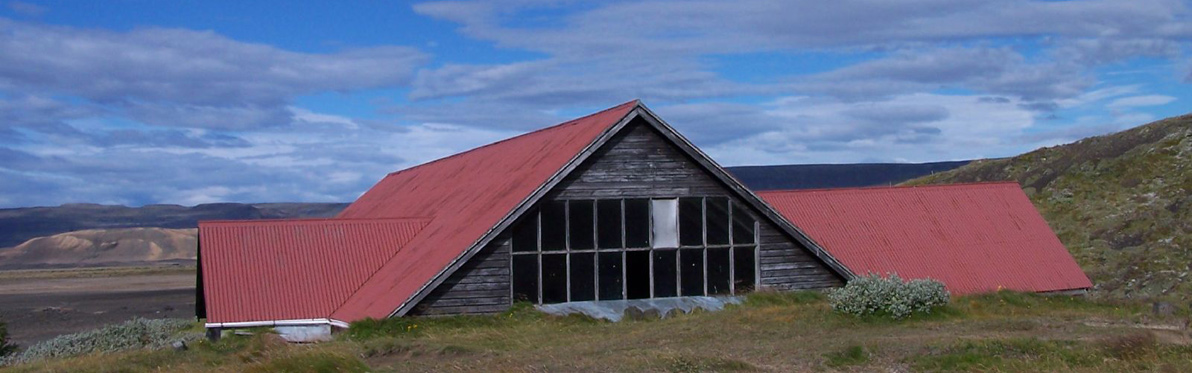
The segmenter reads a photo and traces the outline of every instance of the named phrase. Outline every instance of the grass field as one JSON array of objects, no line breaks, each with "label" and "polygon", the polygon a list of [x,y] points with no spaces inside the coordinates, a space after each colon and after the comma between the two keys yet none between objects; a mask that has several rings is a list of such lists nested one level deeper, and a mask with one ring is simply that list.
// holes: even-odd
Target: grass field
[{"label": "grass field", "polygon": [[718,312],[699,312],[660,319],[609,323],[576,316],[552,318],[523,306],[496,316],[409,318],[357,323],[333,342],[310,345],[288,345],[262,329],[254,336],[228,336],[216,343],[196,342],[187,351],[147,350],[84,357],[11,367],[12,371],[553,371],[931,371],[936,370],[1029,371],[1121,371],[1125,370],[1192,371],[1192,338],[1187,330],[1187,311],[1161,317],[1153,316],[1146,304],[1105,302],[1058,296],[1054,297],[1009,293],[957,298],[940,312],[896,322],[884,319],[860,319],[833,313],[820,293],[805,292],[784,294],[764,293],[751,295],[744,304]]}]

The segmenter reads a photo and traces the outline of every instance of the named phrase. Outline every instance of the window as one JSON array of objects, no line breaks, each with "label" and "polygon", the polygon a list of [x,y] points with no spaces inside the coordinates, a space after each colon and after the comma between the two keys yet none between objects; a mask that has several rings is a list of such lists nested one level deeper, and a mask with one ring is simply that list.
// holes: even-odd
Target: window
[{"label": "window", "polygon": [[539,281],[538,260],[538,255],[515,255],[512,259],[513,273],[512,288],[514,301],[527,301],[535,303],[539,303],[538,285]]},{"label": "window", "polygon": [[530,252],[537,251],[538,243],[538,215],[536,211],[527,212],[528,218],[523,218],[522,222],[514,226],[513,230],[512,245],[512,250],[516,252]]},{"label": "window", "polygon": [[717,295],[730,294],[732,288],[730,287],[731,277],[731,253],[729,248],[710,248],[706,250],[707,270],[707,291],[709,295]]},{"label": "window", "polygon": [[538,208],[529,210],[512,228],[512,294],[515,300],[542,303],[658,298],[681,296],[728,295],[752,291],[756,286],[756,220],[747,208],[722,196],[661,199],[584,199],[543,201]]},{"label": "window", "polygon": [[680,294],[684,296],[704,296],[704,263],[703,250],[699,249],[684,249],[679,251],[680,259]]},{"label": "window", "polygon": [[702,246],[704,243],[704,231],[703,198],[695,197],[679,198],[679,220],[680,242],[682,246]]},{"label": "window", "polygon": [[652,233],[652,243],[654,248],[673,248],[678,246],[678,224],[677,220],[678,212],[678,204],[676,199],[660,199],[651,201]]},{"label": "window", "polygon": [[618,249],[623,247],[623,232],[624,234],[622,211],[622,200],[600,200],[597,204],[597,215],[598,247],[602,249]]},{"label": "window", "polygon": [[626,248],[650,248],[650,243],[649,239],[651,230],[650,217],[650,200],[644,199],[629,199],[623,201],[624,205],[624,223]]},{"label": "window", "polygon": [[639,251],[627,251],[625,254],[626,294],[626,299],[643,299],[651,297],[650,268],[650,252],[647,250]]},{"label": "window", "polygon": [[542,251],[558,251],[565,250],[566,246],[566,201],[548,201],[542,208],[540,220],[541,232]]},{"label": "window", "polygon": [[623,252],[604,252],[599,254],[599,278],[600,300],[619,300],[624,299],[622,276]]},{"label": "window", "polygon": [[730,222],[729,202],[728,198],[720,197],[710,197],[705,199],[706,233],[707,245],[711,246],[716,245],[728,245],[730,240],[730,234],[729,230]]},{"label": "window", "polygon": [[654,250],[653,255],[654,283],[654,297],[658,298],[669,297],[673,297],[678,295],[677,268],[677,250]]},{"label": "window", "polygon": [[590,250],[595,248],[594,200],[575,200],[568,203],[568,230],[569,248],[572,250]]},{"label": "window", "polygon": [[570,272],[570,301],[588,301],[596,299],[595,253],[577,253],[571,255],[569,264]]},{"label": "window", "polygon": [[732,214],[732,241],[734,245],[741,244],[751,244],[755,243],[755,232],[754,234],[755,221],[746,211],[744,207],[734,202],[732,205],[733,211],[738,213]]},{"label": "window", "polygon": [[567,272],[567,254],[548,254],[542,256],[542,303],[554,303],[567,302],[568,283]]}]

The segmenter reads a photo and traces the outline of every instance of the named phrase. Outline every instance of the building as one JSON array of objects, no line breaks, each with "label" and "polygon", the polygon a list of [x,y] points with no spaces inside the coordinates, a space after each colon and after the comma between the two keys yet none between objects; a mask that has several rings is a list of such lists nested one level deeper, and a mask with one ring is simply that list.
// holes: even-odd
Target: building
[{"label": "building", "polygon": [[200,222],[199,314],[211,329],[259,326],[331,329],[359,319],[420,315],[497,313],[520,301],[548,303],[740,294],[762,287],[783,290],[837,287],[857,273],[781,213],[740,183],[637,100],[580,118],[390,174],[333,219],[218,222]]}]

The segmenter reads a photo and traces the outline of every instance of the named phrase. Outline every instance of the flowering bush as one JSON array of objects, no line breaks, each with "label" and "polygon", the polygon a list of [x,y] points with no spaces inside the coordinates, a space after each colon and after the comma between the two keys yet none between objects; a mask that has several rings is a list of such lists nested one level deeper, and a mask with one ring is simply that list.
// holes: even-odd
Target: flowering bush
[{"label": "flowering bush", "polygon": [[112,352],[150,347],[159,348],[169,345],[171,337],[192,325],[190,321],[179,319],[146,319],[137,317],[123,323],[108,325],[98,329],[79,333],[63,335],[30,346],[21,352],[0,360],[0,366],[29,362],[50,358],[67,357],[93,353]]},{"label": "flowering bush", "polygon": [[930,313],[933,309],[946,305],[949,301],[950,295],[942,283],[931,279],[920,279],[905,281],[895,274],[885,277],[875,274],[851,279],[843,288],[833,289],[828,292],[829,301],[833,310],[857,316],[876,315],[900,319],[908,317],[915,313]]}]

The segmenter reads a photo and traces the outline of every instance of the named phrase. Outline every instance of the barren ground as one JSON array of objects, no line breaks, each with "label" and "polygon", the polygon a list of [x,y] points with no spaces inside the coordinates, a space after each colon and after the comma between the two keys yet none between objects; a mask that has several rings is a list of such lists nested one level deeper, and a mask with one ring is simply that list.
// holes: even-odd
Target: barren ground
[{"label": "barren ground", "polygon": [[0,320],[7,322],[11,338],[16,344],[27,345],[63,334],[83,331],[126,320],[135,316],[150,318],[185,318],[194,316],[195,279],[193,267],[149,267],[145,268],[110,268],[100,269],[0,271]]}]

